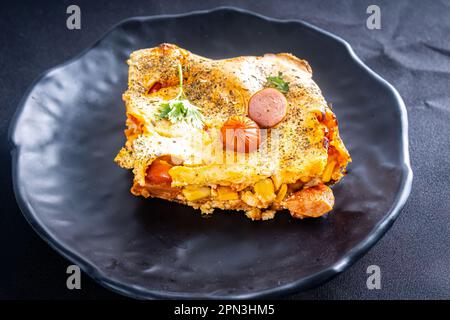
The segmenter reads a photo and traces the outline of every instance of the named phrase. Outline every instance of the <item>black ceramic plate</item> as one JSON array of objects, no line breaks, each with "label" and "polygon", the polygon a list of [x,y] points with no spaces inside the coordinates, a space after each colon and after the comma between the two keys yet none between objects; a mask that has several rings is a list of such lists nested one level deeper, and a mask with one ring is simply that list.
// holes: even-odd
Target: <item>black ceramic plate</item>
[{"label": "black ceramic plate", "polygon": [[[409,165],[406,109],[395,89],[368,68],[357,58],[348,44],[339,38],[303,22],[274,20],[239,10],[222,8],[217,10],[172,16],[133,18],[120,23],[91,48],[76,58],[47,72],[34,83],[21,102],[11,131],[15,193],[24,215],[38,233],[54,248],[102,284],[126,295],[142,298],[168,297],[193,298],[247,298],[283,294],[315,286],[344,270],[371,247],[393,223],[409,194],[412,176]],[[137,49],[155,46],[163,42],[175,43],[195,53],[212,58],[225,58],[244,55],[259,55],[270,52],[290,52],[309,61],[314,71],[314,77],[328,101],[332,102],[340,123],[341,134],[353,158],[348,175],[335,188],[336,208],[327,217],[314,220],[294,220],[287,214],[278,214],[275,220],[264,222],[252,222],[240,213],[218,212],[209,218],[204,218],[191,208],[155,199],[143,199],[132,196],[129,191],[132,179],[130,173],[114,164],[113,159],[124,142],[125,113],[121,95],[127,86],[127,66],[125,62],[131,52]]]}]

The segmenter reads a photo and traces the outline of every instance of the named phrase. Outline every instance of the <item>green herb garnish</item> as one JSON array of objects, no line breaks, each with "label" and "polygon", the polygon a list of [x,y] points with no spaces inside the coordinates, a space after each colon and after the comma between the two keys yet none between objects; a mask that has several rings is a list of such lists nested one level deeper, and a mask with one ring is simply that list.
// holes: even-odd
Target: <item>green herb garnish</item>
[{"label": "green herb garnish", "polygon": [[277,89],[283,93],[287,93],[289,90],[289,82],[286,82],[282,77],[282,72],[280,72],[279,71],[278,76],[273,76],[267,77],[267,82],[268,86],[273,87]]},{"label": "green herb garnish", "polygon": [[183,88],[183,77],[181,64],[178,64],[179,84],[179,93],[174,99],[161,103],[159,110],[157,115],[158,119],[166,119],[173,123],[181,121],[188,123],[197,128],[203,128],[203,116],[201,112],[198,107],[190,103],[184,93]]}]

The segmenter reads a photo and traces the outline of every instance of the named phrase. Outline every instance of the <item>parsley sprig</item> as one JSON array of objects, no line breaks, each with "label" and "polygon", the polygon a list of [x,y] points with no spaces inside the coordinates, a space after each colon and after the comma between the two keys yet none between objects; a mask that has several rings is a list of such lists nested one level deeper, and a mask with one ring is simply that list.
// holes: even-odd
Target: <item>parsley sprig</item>
[{"label": "parsley sprig", "polygon": [[183,89],[183,77],[181,64],[178,64],[179,84],[179,93],[174,99],[161,103],[157,114],[158,119],[167,119],[173,123],[183,121],[197,128],[202,128],[204,119],[203,115],[197,106],[191,104],[185,95]]},{"label": "parsley sprig", "polygon": [[267,85],[271,87],[273,87],[277,89],[283,93],[287,93],[289,90],[289,82],[286,82],[282,77],[282,72],[280,72],[279,71],[278,76],[271,76],[267,77]]}]

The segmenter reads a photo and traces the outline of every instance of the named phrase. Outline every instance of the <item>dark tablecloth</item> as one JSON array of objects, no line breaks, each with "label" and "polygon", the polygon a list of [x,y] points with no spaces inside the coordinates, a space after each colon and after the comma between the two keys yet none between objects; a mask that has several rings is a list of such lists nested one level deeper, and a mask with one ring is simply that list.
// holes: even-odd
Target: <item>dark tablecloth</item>
[{"label": "dark tablecloth", "polygon": [[[291,19],[302,19],[334,33],[347,40],[366,64],[396,87],[407,105],[409,120],[410,151],[414,175],[412,193],[401,215],[392,228],[375,247],[347,271],[320,287],[288,297],[316,299],[367,299],[450,298],[450,189],[447,185],[450,179],[450,1],[263,1],[259,0],[239,1],[146,1],[111,1],[13,1],[1,4],[0,17],[0,253],[0,298],[119,298],[121,297],[101,287],[85,275],[82,279],[82,289],[69,291],[66,287],[66,268],[70,263],[45,244],[25,221],[16,204],[11,184],[11,164],[7,132],[10,120],[25,90],[40,73],[73,57],[92,44],[117,22],[130,16],[185,12],[225,5],[241,7],[272,17]],[[80,6],[82,17],[82,30],[70,31],[66,28],[66,9],[72,2]],[[368,290],[366,285],[368,265],[379,265],[382,273],[382,290]],[[367,7],[375,3],[381,8],[381,30],[370,30],[366,27]]]}]

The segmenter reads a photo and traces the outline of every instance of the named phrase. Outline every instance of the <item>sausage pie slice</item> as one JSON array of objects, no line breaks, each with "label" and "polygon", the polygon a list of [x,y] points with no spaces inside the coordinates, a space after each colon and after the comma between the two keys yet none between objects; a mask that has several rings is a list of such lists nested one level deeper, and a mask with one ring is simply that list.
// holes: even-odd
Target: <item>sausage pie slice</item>
[{"label": "sausage pie slice", "polygon": [[210,214],[216,209],[244,211],[253,221],[273,218],[276,212],[287,209],[294,218],[319,217],[333,209],[334,196],[330,187],[342,178],[351,159],[339,135],[337,119],[312,77],[312,70],[307,62],[287,53],[246,56],[220,60],[214,60],[199,56],[171,44],[163,44],[157,47],[135,51],[130,55],[128,88],[123,97],[126,107],[126,143],[114,159],[121,167],[133,170],[134,176],[131,192],[136,196],[155,197],[184,204],[200,210],[204,214]]}]

